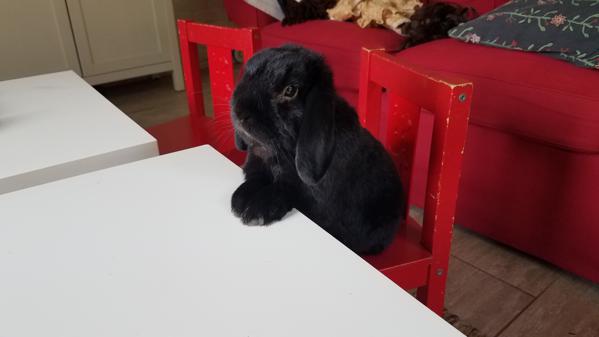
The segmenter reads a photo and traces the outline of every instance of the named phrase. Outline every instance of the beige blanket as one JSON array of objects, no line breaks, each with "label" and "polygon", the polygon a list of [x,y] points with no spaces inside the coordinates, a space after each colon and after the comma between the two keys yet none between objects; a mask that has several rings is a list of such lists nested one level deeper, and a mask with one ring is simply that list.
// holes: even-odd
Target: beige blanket
[{"label": "beige blanket", "polygon": [[422,5],[421,0],[339,0],[336,6],[328,10],[329,17],[333,20],[342,21],[353,20],[362,28],[370,26],[383,26],[400,33],[399,25],[410,21],[409,18],[414,12],[416,8]]}]

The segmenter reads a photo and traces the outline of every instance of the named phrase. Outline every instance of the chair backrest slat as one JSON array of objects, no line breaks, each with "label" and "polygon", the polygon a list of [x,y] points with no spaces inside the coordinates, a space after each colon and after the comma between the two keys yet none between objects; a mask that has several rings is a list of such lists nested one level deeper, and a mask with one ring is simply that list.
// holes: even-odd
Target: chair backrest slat
[{"label": "chair backrest slat", "polygon": [[226,48],[212,46],[208,45],[207,50],[210,81],[214,118],[228,118],[229,108],[229,103],[234,87],[235,80],[234,77],[234,69],[231,54],[231,50]]},{"label": "chair backrest slat", "polygon": [[410,190],[412,173],[412,168],[414,164],[414,156],[420,113],[420,107],[393,91],[388,94],[388,115],[386,129],[386,134],[383,142],[396,163],[397,163],[403,185],[406,190]]},{"label": "chair backrest slat", "polygon": [[255,50],[258,39],[257,29],[251,28],[238,28],[218,26],[192,22],[187,20],[178,20],[178,24],[187,24],[188,40],[193,43],[209,46],[216,46],[231,50],[237,50],[246,51]]}]

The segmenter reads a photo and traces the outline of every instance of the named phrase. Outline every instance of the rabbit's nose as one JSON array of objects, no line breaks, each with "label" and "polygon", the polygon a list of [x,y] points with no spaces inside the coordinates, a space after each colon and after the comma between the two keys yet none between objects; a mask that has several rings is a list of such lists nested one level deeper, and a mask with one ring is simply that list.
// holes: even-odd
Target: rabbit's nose
[{"label": "rabbit's nose", "polygon": [[235,114],[237,118],[240,122],[244,122],[248,120],[250,116],[246,109],[236,109],[235,112]]},{"label": "rabbit's nose", "polygon": [[249,118],[249,116],[247,115],[242,115],[238,114],[237,117],[238,121],[242,123],[247,122],[247,121]]}]

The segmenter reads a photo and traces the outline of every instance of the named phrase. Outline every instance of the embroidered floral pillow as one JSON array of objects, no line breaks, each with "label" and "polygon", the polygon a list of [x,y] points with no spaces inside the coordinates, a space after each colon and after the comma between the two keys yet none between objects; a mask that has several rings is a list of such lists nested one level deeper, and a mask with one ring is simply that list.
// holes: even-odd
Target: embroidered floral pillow
[{"label": "embroidered floral pillow", "polygon": [[541,53],[548,56],[566,60],[580,66],[592,68],[599,70],[599,0],[513,0],[474,20],[462,24],[449,31],[450,37],[472,43],[477,43],[502,48]]}]

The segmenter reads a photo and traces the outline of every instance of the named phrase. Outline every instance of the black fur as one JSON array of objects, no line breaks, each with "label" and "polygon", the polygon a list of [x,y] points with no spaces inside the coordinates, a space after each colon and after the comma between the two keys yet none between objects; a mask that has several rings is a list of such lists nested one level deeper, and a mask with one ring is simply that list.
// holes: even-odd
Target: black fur
[{"label": "black fur", "polygon": [[282,26],[297,24],[310,20],[329,19],[327,9],[333,8],[337,3],[338,0],[300,0],[299,2],[295,0],[277,0],[280,7],[284,14],[284,18],[282,21]]},{"label": "black fur", "polygon": [[[247,149],[248,155],[244,168],[246,181],[232,195],[232,211],[246,224],[263,225],[279,220],[294,207],[306,215],[335,237],[357,253],[379,253],[391,242],[404,214],[404,198],[401,183],[393,162],[383,146],[365,129],[361,127],[355,110],[334,91],[332,73],[322,57],[304,48],[289,45],[259,52],[249,60],[244,74],[233,93],[231,114],[239,147]],[[290,99],[283,94],[289,84],[298,88],[296,98]]]},{"label": "black fur", "polygon": [[447,37],[449,30],[460,24],[476,17],[476,12],[473,8],[460,6],[461,5],[445,2],[438,2],[426,4],[416,9],[415,13],[410,18],[410,22],[406,23],[401,26],[401,31],[406,37],[400,49],[403,49],[427,42]]}]

